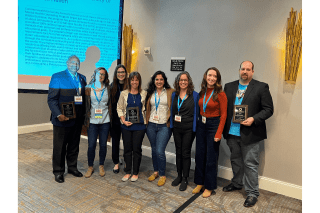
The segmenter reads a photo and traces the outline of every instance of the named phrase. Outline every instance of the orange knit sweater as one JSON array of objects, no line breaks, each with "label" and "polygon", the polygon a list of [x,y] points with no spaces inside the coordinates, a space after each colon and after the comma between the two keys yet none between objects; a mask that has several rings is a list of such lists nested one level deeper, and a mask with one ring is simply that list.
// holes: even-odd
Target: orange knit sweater
[{"label": "orange knit sweater", "polygon": [[[207,105],[205,114],[204,115],[203,108],[203,100],[204,94],[201,96],[198,103],[200,108],[200,115],[208,118],[215,117],[219,117],[220,115],[220,121],[215,137],[221,139],[222,134],[226,119],[227,115],[227,98],[225,93],[223,92],[222,92],[218,94],[218,96],[217,100],[213,101],[211,97]],[[208,88],[207,90],[206,99],[206,103],[210,96],[213,89],[214,88]]]}]

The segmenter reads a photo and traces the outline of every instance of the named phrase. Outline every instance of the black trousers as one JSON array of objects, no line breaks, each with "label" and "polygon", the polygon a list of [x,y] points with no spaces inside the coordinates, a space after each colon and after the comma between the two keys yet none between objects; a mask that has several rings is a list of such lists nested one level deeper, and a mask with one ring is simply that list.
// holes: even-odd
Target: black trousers
[{"label": "black trousers", "polygon": [[142,150],[141,145],[142,147],[142,143],[145,133],[146,130],[141,130],[131,131],[124,129],[122,129],[122,133],[124,148],[124,155],[125,166],[124,170],[126,174],[131,174],[132,170],[132,166],[133,168],[133,175],[138,175],[141,162]]},{"label": "black trousers", "polygon": [[112,124],[112,126],[110,130],[110,134],[112,138],[112,159],[114,164],[118,164],[119,162],[119,150],[121,134],[121,125]]},{"label": "black trousers", "polygon": [[77,161],[79,152],[79,148],[80,138],[83,121],[83,119],[77,119],[75,125],[71,127],[65,127],[53,126],[53,157],[52,161],[53,169],[53,174],[58,175],[63,175],[65,171],[65,157],[67,161],[68,170],[73,171],[77,170]]},{"label": "black trousers", "polygon": [[192,128],[187,130],[185,129],[173,128],[173,133],[176,150],[176,161],[177,171],[179,176],[188,177],[189,177],[189,173],[191,164],[191,150],[193,141],[195,137],[195,132],[193,132]]}]

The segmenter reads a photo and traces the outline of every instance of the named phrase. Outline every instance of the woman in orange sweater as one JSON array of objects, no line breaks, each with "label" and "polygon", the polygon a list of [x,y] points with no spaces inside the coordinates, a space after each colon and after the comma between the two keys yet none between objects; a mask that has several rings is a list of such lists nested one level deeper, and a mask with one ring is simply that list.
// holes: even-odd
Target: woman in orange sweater
[{"label": "woman in orange sweater", "polygon": [[198,185],[193,191],[195,194],[200,192],[204,187],[203,197],[209,197],[213,190],[217,189],[217,178],[218,162],[220,142],[227,115],[227,99],[226,94],[222,91],[221,80],[221,76],[219,70],[215,66],[207,69],[204,74],[199,95],[200,98],[198,103],[200,108],[200,118],[198,121],[196,135],[196,151],[195,162],[196,162],[194,183]]}]

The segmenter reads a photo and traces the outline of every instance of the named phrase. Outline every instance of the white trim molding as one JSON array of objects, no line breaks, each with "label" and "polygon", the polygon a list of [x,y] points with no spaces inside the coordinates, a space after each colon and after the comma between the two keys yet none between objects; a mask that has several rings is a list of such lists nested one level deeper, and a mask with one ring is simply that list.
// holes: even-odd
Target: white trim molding
[{"label": "white trim molding", "polygon": [[40,124],[28,125],[22,126],[18,126],[18,134],[24,134],[29,133],[42,131],[51,130],[53,129],[53,127],[52,123],[44,123]]}]

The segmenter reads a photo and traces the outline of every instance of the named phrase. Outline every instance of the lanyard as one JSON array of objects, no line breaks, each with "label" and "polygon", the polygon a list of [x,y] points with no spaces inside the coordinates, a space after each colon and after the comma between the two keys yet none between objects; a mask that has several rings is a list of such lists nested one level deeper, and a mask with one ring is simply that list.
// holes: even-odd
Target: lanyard
[{"label": "lanyard", "polygon": [[180,109],[187,95],[188,94],[186,94],[183,99],[181,103],[182,104],[179,104],[180,100],[180,98],[178,95],[178,115],[180,110]]},{"label": "lanyard", "polygon": [[157,91],[155,91],[155,100],[156,112],[157,110],[157,109],[160,103],[160,95],[159,98],[158,103],[156,97]]},{"label": "lanyard", "polygon": [[212,96],[214,92],[214,90],[213,90],[210,96],[207,101],[206,103],[205,101],[206,95],[206,91],[205,93],[203,101],[203,112],[205,113],[207,105]]},{"label": "lanyard", "polygon": [[98,102],[98,104],[99,106],[102,99],[105,89],[106,88],[103,89],[101,95],[100,100],[98,99],[95,89],[94,84],[93,86],[93,90],[96,98]]},{"label": "lanyard", "polygon": [[71,76],[73,80],[72,82],[75,89],[76,89],[78,97],[80,95],[79,88],[81,88],[80,79],[80,77],[78,75],[74,76],[73,73],[72,75],[70,71],[68,71]]}]

